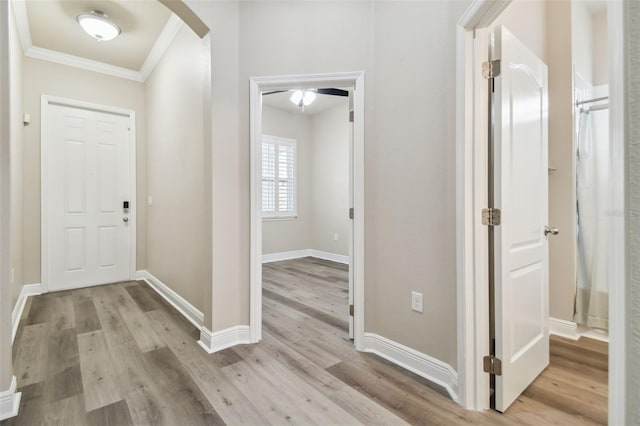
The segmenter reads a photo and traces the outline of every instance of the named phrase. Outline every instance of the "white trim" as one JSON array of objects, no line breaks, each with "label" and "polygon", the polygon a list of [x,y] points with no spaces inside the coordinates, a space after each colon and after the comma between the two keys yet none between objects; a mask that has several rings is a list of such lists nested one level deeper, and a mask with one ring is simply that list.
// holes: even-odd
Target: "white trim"
[{"label": "white trim", "polygon": [[205,327],[201,327],[200,339],[197,343],[209,354],[211,354],[239,344],[247,344],[251,343],[251,338],[250,327],[245,325],[238,326],[234,326],[220,331],[212,332]]},{"label": "white trim", "polygon": [[156,277],[147,270],[141,270],[136,272],[136,279],[145,281],[155,291],[177,310],[199,330],[203,328],[204,320],[204,314],[185,299]]},{"label": "white trim", "polygon": [[24,55],[31,58],[43,60],[90,71],[139,82],[145,82],[170,45],[181,28],[183,24],[182,20],[176,15],[172,14],[163,28],[141,67],[140,70],[136,70],[89,59],[57,51],[34,46],[30,34],[30,27],[25,0],[11,0],[16,20],[16,25]]},{"label": "white trim", "polygon": [[[41,129],[47,129],[48,123],[48,108],[50,104],[60,105],[113,114],[129,117],[130,130],[129,135],[129,193],[130,199],[129,224],[129,279],[135,279],[136,274],[137,250],[137,167],[136,148],[137,144],[136,135],[136,113],[132,110],[125,109],[66,98],[46,95],[41,95]],[[47,139],[48,132],[41,130],[41,137],[41,264],[41,282],[43,292],[49,291],[50,275],[49,245],[50,235],[49,219],[50,193],[50,145]]]},{"label": "white trim", "polygon": [[458,386],[458,380],[456,371],[448,364],[396,342],[374,333],[364,333],[364,351],[375,354],[424,378],[445,388],[452,400],[458,402],[457,388]]},{"label": "white trim", "polygon": [[549,334],[555,335],[563,337],[574,340],[578,340],[580,338],[580,334],[578,331],[578,326],[576,322],[563,320],[554,318],[549,318]]},{"label": "white trim", "polygon": [[23,51],[25,56],[32,45],[32,41],[30,35],[30,29],[27,12],[25,0],[11,0],[10,2],[13,9],[16,25],[20,41]]},{"label": "white trim", "polygon": [[31,46],[25,54],[25,56],[32,58],[60,64],[68,66],[122,78],[139,82],[144,82],[143,76],[140,72],[126,68],[88,59],[60,52],[33,46]]},{"label": "white trim", "polygon": [[250,339],[253,344],[261,340],[262,330],[262,218],[260,193],[261,179],[259,168],[261,157],[260,141],[262,134],[262,105],[261,92],[265,91],[285,89],[293,86],[301,88],[354,86],[354,124],[353,128],[354,140],[353,155],[351,159],[353,166],[353,206],[354,210],[353,229],[353,257],[352,261],[354,297],[355,312],[354,323],[354,345],[357,350],[363,350],[365,306],[364,301],[365,280],[364,275],[364,109],[365,76],[363,71],[342,73],[267,77],[250,77],[250,197],[251,203],[250,234]]},{"label": "white trim", "polygon": [[509,4],[511,0],[475,0],[457,23],[456,83],[456,186],[457,208],[456,214],[457,312],[457,339],[458,391],[460,404],[469,409],[480,410],[489,408],[489,376],[483,373],[482,359],[489,351],[488,314],[487,252],[487,235],[480,225],[478,213],[485,206],[487,173],[486,166],[486,150],[481,149],[486,143],[486,137],[476,137],[476,131],[483,117],[474,117],[476,105],[482,104],[483,95],[478,81],[481,77],[473,68],[485,59],[476,52],[488,52],[488,47],[483,37],[476,38],[476,34],[482,34],[482,29],[490,25]]},{"label": "white trim", "polygon": [[577,340],[583,337],[598,340],[609,343],[609,337],[607,332],[579,325],[575,322],[553,318],[549,318],[549,334],[558,336],[573,340]]},{"label": "white trim", "polygon": [[265,254],[262,255],[262,263],[268,263],[281,261],[302,258],[311,256],[311,249],[306,249],[304,250],[300,250],[294,251]]},{"label": "white trim", "polygon": [[176,15],[172,13],[155,43],[144,62],[139,72],[143,80],[141,81],[146,81],[168,48],[179,32],[183,25],[183,21]]},{"label": "white trim", "polygon": [[[627,330],[629,319],[626,300],[631,283],[628,275],[629,267],[626,256],[631,238],[627,233],[625,227],[625,217],[612,218],[612,224],[617,235],[627,235],[626,241],[620,241],[609,255],[614,259],[619,259],[622,264],[620,268],[610,268],[609,305],[609,328],[610,342],[609,346],[608,421],[610,425],[627,425],[626,415],[637,402],[637,395],[629,394],[627,386],[627,367],[633,360],[627,357],[626,339],[632,335]],[[627,152],[627,127],[628,129],[626,106],[630,102],[627,90],[627,72],[631,72],[628,55],[628,22],[625,9],[629,7],[631,2],[613,1],[607,2],[609,71],[609,139],[612,147],[623,147]],[[631,183],[623,174],[625,163],[633,160],[632,158],[615,159],[618,173],[613,174],[622,187]],[[618,199],[614,201],[615,208],[625,209],[625,199]],[[630,301],[628,306],[632,306],[631,302],[637,305],[637,300]],[[625,187],[625,192],[630,193],[631,188]],[[616,198],[624,194],[615,194]],[[620,159],[623,164],[619,164]]]},{"label": "white trim", "polygon": [[16,376],[12,376],[10,386],[8,390],[0,392],[0,421],[13,417],[17,415],[19,411],[20,402],[21,398],[21,392],[16,392],[17,386]]},{"label": "white trim", "polygon": [[300,250],[294,251],[265,254],[262,255],[262,263],[267,263],[309,257],[314,257],[320,259],[332,261],[344,264],[349,264],[349,256],[311,249],[306,249],[304,250]]},{"label": "white trim", "polygon": [[42,294],[42,287],[39,283],[37,284],[31,284],[23,285],[19,296],[14,306],[12,313],[12,342],[14,341],[20,321],[22,315],[28,298],[30,296],[38,295]]}]

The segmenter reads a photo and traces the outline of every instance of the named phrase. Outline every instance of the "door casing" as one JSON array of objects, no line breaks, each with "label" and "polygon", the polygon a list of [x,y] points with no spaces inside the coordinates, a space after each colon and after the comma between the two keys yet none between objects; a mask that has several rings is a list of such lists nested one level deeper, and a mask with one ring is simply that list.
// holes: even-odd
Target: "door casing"
[{"label": "door casing", "polygon": [[351,266],[353,271],[354,343],[356,350],[362,351],[364,342],[364,167],[364,71],[343,73],[264,77],[250,77],[250,192],[251,202],[250,247],[250,343],[256,343],[262,339],[262,240],[261,179],[259,168],[261,160],[262,114],[262,102],[261,95],[263,91],[286,90],[292,87],[301,88],[334,87],[355,87],[353,94],[354,100],[353,147],[350,167],[353,171],[352,194],[352,205],[354,209]]},{"label": "door casing", "polygon": [[[487,132],[484,123],[487,123],[487,102],[486,83],[481,74],[481,64],[489,59],[489,34],[487,30],[510,4],[512,0],[474,0],[457,23],[456,78],[456,202],[457,327],[458,391],[460,404],[469,409],[481,410],[490,408],[489,375],[483,372],[482,358],[489,353],[488,288],[487,273],[488,257],[486,228],[481,224],[480,213],[487,203]],[[624,351],[625,345],[625,299],[623,286],[611,286],[609,302],[610,321],[609,366],[609,424],[625,424],[625,404],[626,400]],[[624,56],[623,44],[624,18],[622,2],[608,2],[608,15],[610,95],[610,138],[612,143],[624,145],[624,133],[620,124],[625,111],[623,94],[624,70],[619,64]]]},{"label": "door casing", "polygon": [[136,142],[135,111],[71,99],[46,95],[41,95],[41,102],[41,281],[43,293],[49,291],[51,274],[50,269],[51,264],[50,259],[49,244],[51,236],[50,215],[50,160],[50,142],[46,131],[48,123],[48,106],[52,104],[88,110],[127,116],[130,120],[129,145],[130,162],[129,167],[130,178],[129,182],[130,200],[129,217],[130,239],[129,280],[136,280],[136,225],[137,221],[136,194]]}]

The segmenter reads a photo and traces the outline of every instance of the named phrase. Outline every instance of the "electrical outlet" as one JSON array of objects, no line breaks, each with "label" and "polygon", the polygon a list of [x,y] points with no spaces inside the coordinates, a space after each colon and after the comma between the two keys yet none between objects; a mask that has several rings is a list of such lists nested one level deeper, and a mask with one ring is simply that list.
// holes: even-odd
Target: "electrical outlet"
[{"label": "electrical outlet", "polygon": [[334,241],[338,241],[338,233],[334,233]]},{"label": "electrical outlet", "polygon": [[423,311],[423,294],[418,292],[412,291],[411,296],[411,309],[414,311],[422,313]]}]

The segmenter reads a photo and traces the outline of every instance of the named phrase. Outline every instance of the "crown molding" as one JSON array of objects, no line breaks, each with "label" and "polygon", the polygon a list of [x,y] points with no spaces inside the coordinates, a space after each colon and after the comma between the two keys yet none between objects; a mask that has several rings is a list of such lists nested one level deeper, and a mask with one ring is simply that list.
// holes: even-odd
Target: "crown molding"
[{"label": "crown molding", "polygon": [[150,51],[145,61],[139,71],[144,81],[147,79],[170,45],[175,38],[182,27],[183,22],[179,17],[172,13],[151,50]]},{"label": "crown molding", "polygon": [[24,55],[28,57],[42,60],[122,78],[139,82],[145,82],[172,42],[182,27],[183,23],[175,14],[171,15],[150,51],[140,70],[134,70],[52,50],[33,46],[30,34],[30,28],[25,0],[11,0],[17,29]]},{"label": "crown molding", "polygon": [[140,82],[145,82],[141,73],[133,70],[96,61],[43,48],[32,46],[27,52],[25,56],[32,58],[43,60],[82,69]]}]

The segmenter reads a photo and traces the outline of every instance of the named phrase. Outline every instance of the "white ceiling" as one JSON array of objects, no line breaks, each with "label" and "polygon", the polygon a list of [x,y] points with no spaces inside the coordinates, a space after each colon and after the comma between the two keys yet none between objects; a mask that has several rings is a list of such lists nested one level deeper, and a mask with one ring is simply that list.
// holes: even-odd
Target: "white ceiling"
[{"label": "white ceiling", "polygon": [[[26,5],[31,41],[34,46],[129,69],[139,71],[171,15],[170,11],[157,0],[27,0]],[[108,42],[99,42],[85,33],[76,21],[77,15],[93,10],[104,11],[123,31],[116,39]]]},{"label": "white ceiling", "polygon": [[348,97],[345,97],[329,95],[317,94],[315,101],[309,106],[305,107],[303,111],[289,100],[292,92],[283,92],[267,95],[263,95],[263,104],[272,107],[292,113],[311,116],[328,110],[342,104],[348,104]]}]

